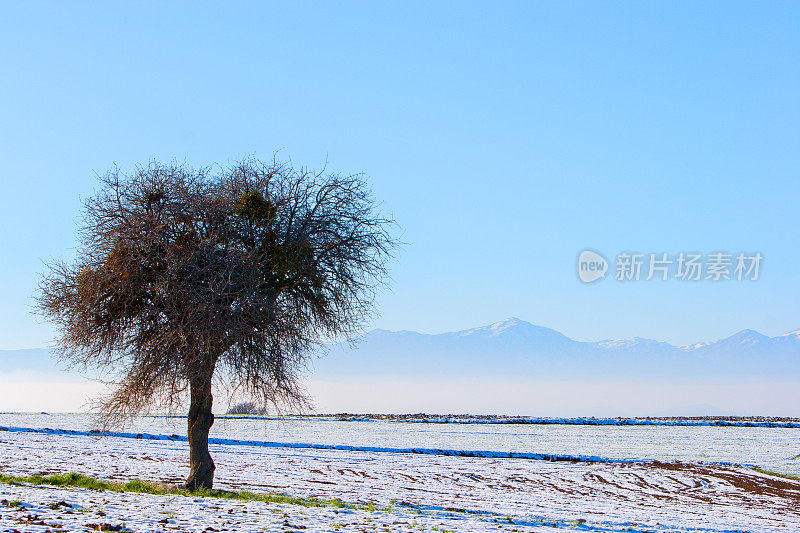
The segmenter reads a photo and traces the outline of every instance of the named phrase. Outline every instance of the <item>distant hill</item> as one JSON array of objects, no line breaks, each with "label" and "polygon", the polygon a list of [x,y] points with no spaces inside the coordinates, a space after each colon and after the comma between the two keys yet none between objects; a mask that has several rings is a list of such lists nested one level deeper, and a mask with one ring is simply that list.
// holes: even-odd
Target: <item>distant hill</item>
[{"label": "distant hill", "polygon": [[[651,339],[639,338],[583,342],[574,340],[552,329],[535,325],[517,318],[509,318],[493,324],[460,331],[437,334],[424,334],[412,331],[373,330],[359,337],[353,346],[347,343],[332,344],[325,356],[312,359],[306,374],[313,379],[392,377],[415,378],[507,378],[532,379],[569,378],[593,379],[662,378],[767,378],[800,379],[800,329],[774,338],[751,330],[743,330],[723,339],[679,347]],[[20,372],[64,375],[66,365],[53,359],[47,349],[0,350],[0,373]]]},{"label": "distant hill", "polygon": [[354,346],[344,343],[333,345],[326,356],[314,360],[309,372],[313,378],[370,376],[487,377],[546,378],[550,377],[611,378],[645,377],[656,378],[761,377],[800,378],[800,330],[777,337],[769,337],[751,330],[744,330],[724,339],[680,347],[651,339],[639,338],[586,342],[576,341],[554,330],[533,324],[517,318],[509,318],[493,324],[461,331],[438,334],[423,334],[411,331],[372,330],[358,338]]}]

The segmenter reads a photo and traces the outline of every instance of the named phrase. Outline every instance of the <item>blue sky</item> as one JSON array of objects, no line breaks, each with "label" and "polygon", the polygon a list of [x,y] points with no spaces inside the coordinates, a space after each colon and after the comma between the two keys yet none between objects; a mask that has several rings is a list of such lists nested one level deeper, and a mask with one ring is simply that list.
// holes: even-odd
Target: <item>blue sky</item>
[{"label": "blue sky", "polygon": [[[228,162],[249,154],[269,159],[275,150],[298,164],[366,174],[383,206],[399,221],[406,244],[394,262],[392,288],[380,297],[374,327],[432,332],[467,328],[515,315],[583,340],[640,335],[680,344],[717,337],[748,327],[773,335],[800,328],[800,246],[797,237],[800,220],[800,5],[789,3],[602,2],[546,3],[391,2],[337,3],[38,3],[5,4],[0,30],[0,174],[3,184],[0,214],[0,349],[44,346],[53,338],[51,328],[29,313],[43,259],[71,255],[83,197],[92,193],[96,176],[116,162],[125,169],[154,158],[200,165]],[[619,252],[762,252],[765,261],[758,282],[578,282],[574,266],[578,253],[589,246],[612,258]]]}]

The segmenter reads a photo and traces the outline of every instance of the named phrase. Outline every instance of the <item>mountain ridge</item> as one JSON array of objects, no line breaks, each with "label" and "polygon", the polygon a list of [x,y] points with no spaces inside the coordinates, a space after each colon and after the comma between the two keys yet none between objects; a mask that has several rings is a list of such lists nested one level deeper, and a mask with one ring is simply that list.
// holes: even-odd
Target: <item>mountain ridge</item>
[{"label": "mountain ridge", "polygon": [[499,332],[514,327],[532,327],[537,329],[555,333],[574,342],[589,344],[618,344],[632,342],[656,344],[671,346],[686,351],[691,351],[701,347],[726,341],[748,334],[758,336],[766,340],[774,340],[790,338],[800,338],[800,328],[772,337],[755,330],[747,328],[737,331],[726,337],[684,345],[675,345],[668,342],[646,337],[611,338],[598,341],[580,341],[549,327],[535,324],[516,317],[509,317],[500,321],[485,325],[450,332],[430,333],[424,333],[411,330],[391,330],[378,328],[370,330],[359,336],[360,337],[374,333],[402,334],[409,333],[425,336],[444,336],[451,335],[466,336],[478,331],[491,329]]},{"label": "mountain ridge", "polygon": [[[751,329],[743,329],[723,338],[681,346],[649,338],[608,339],[592,342],[573,339],[553,329],[533,324],[514,316],[494,323],[457,331],[432,334],[406,330],[399,331],[373,329],[348,342],[333,343],[317,354],[326,357],[312,357],[305,375],[313,379],[338,379],[343,377],[462,378],[500,377],[505,378],[585,378],[589,379],[672,378],[703,380],[710,377],[767,378],[771,379],[800,377],[800,329],[773,338]],[[0,372],[38,371],[51,373],[68,371],[46,349],[0,350]]]},{"label": "mountain ridge", "polygon": [[337,343],[329,346],[327,357],[313,361],[311,376],[370,375],[439,375],[471,377],[495,375],[551,377],[555,376],[608,377],[626,378],[634,376],[700,378],[711,375],[745,377],[800,375],[800,330],[775,337],[769,337],[753,330],[745,329],[723,338],[681,346],[649,338],[609,339],[593,342],[573,339],[553,329],[533,324],[513,316],[491,324],[457,331],[432,334],[407,331],[373,330],[355,339],[354,343]]}]

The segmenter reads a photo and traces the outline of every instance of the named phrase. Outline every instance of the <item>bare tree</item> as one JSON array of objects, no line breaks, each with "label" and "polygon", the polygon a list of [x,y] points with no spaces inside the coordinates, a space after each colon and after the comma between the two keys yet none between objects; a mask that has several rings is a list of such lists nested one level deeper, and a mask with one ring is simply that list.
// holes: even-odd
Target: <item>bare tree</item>
[{"label": "bare tree", "polygon": [[229,408],[226,413],[228,415],[265,415],[267,411],[263,408],[258,406],[253,402],[247,401],[249,402],[242,402],[234,405]]},{"label": "bare tree", "polygon": [[208,450],[208,437],[212,422],[212,382],[216,379],[253,398],[261,405],[302,405],[305,399],[298,383],[298,371],[311,352],[327,338],[352,337],[371,312],[375,289],[385,280],[387,260],[395,243],[389,232],[393,223],[379,214],[374,200],[360,175],[344,176],[298,170],[276,161],[265,163],[251,159],[229,168],[196,170],[183,165],[151,163],[126,176],[115,168],[101,178],[99,192],[85,202],[85,220],[75,261],[52,263],[40,286],[39,309],[60,328],[59,354],[70,363],[115,371],[121,377],[114,392],[101,402],[101,419],[107,428],[155,405],[175,411],[189,392],[188,429],[191,471],[186,484],[187,489],[212,488],[215,467]]}]

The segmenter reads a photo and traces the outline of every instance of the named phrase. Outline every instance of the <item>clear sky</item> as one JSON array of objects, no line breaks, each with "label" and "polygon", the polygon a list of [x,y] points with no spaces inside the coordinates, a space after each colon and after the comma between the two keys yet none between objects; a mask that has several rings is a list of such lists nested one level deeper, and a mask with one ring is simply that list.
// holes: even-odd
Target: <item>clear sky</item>
[{"label": "clear sky", "polygon": [[[374,327],[435,332],[465,328],[516,316],[583,340],[640,335],[680,344],[724,336],[746,327],[774,336],[800,327],[800,211],[800,4],[785,2],[596,2],[423,2],[281,3],[122,3],[6,3],[0,23],[0,180],[0,349],[45,346],[53,331],[29,312],[43,259],[71,255],[82,198],[92,193],[95,177],[116,162],[125,170],[153,158],[184,161],[194,165],[223,164],[246,155],[270,158],[275,150],[298,164],[367,174],[378,197],[401,225],[405,245],[394,263],[392,289],[381,296]],[[612,258],[619,252],[761,252],[765,259],[757,282],[617,282],[610,278],[588,286],[577,279],[575,261],[587,246]]]}]

